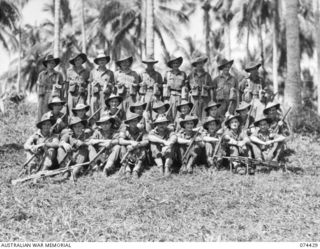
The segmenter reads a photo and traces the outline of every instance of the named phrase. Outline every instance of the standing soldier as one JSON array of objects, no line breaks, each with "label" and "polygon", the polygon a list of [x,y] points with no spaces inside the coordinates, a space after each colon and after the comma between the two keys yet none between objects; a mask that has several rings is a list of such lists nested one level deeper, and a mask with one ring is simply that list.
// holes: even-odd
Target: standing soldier
[{"label": "standing soldier", "polygon": [[[142,82],[140,84],[140,95],[145,98],[143,99],[145,100],[141,100],[147,103],[151,101],[151,103],[154,99],[159,101],[161,100],[163,80],[161,74],[154,69],[154,65],[159,62],[151,58],[147,58],[146,60],[142,60],[142,63],[146,64],[147,66],[146,70],[141,74],[141,78]],[[148,105],[151,106],[152,108],[152,105]],[[151,110],[146,110],[149,111]]]},{"label": "standing soldier", "polygon": [[190,88],[191,101],[195,107],[193,113],[201,119],[204,115],[203,114],[204,109],[207,105],[210,99],[209,96],[209,89],[212,88],[212,80],[210,75],[203,68],[205,63],[207,62],[208,58],[200,53],[194,52],[192,56],[192,61],[191,63],[194,69],[188,77],[188,81]]},{"label": "standing soldier", "polygon": [[[105,55],[104,52],[100,52],[96,58],[95,57],[94,62],[99,67],[91,71],[90,76],[90,83],[88,87],[88,103],[91,108],[91,114],[95,113],[100,107],[104,108],[105,104],[105,99],[108,98],[113,91],[114,85],[114,75],[112,71],[106,68],[106,64],[110,62],[110,56]],[[101,115],[98,115],[98,120]]]},{"label": "standing soldier", "polygon": [[172,105],[172,115],[174,118],[177,112],[177,105],[179,105],[181,101],[181,99],[185,99],[186,100],[188,98],[187,93],[188,89],[186,81],[186,73],[183,71],[179,70],[179,68],[183,62],[183,58],[181,57],[173,57],[167,62],[167,66],[171,68],[171,70],[170,70],[165,73],[163,89],[163,97],[165,101],[169,101],[170,105]]},{"label": "standing soldier", "polygon": [[138,91],[140,80],[140,78],[136,71],[131,70],[131,66],[133,62],[133,58],[134,57],[130,56],[129,57],[125,57],[121,58],[117,61],[116,60],[116,65],[120,68],[115,74],[115,80],[117,91],[117,95],[121,96],[123,100],[123,102],[122,102],[124,110],[128,110],[129,106],[139,100],[138,95]]},{"label": "standing soldier", "polygon": [[236,110],[237,100],[237,93],[238,83],[235,77],[230,74],[230,69],[233,63],[233,60],[227,61],[229,60],[224,59],[223,58],[219,64],[218,68],[220,71],[222,73],[213,80],[213,85],[216,87],[215,92],[215,98],[217,102],[221,104],[220,109],[220,114],[223,116],[229,116],[230,114],[234,114],[235,108]]},{"label": "standing soldier", "polygon": [[86,104],[87,97],[88,93],[87,91],[90,72],[83,67],[82,64],[86,62],[87,58],[86,54],[82,53],[78,54],[77,54],[69,61],[73,66],[74,67],[68,69],[67,74],[67,80],[69,83],[68,107],[69,111],[70,110],[79,103],[84,104]]},{"label": "standing soldier", "polygon": [[53,55],[49,55],[44,59],[43,64],[45,68],[46,66],[46,70],[42,71],[39,75],[37,83],[38,89],[39,104],[38,109],[38,120],[39,122],[43,114],[49,111],[48,106],[49,99],[54,96],[62,97],[63,96],[62,85],[63,78],[61,74],[53,69],[60,63],[60,59],[56,57],[55,59]]}]

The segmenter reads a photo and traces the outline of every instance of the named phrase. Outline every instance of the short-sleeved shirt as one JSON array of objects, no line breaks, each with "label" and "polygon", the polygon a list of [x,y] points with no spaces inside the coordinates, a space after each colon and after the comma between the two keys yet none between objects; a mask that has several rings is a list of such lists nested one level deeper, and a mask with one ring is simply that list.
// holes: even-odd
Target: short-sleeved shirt
[{"label": "short-sleeved shirt", "polygon": [[155,84],[159,84],[158,85],[161,89],[163,82],[163,80],[161,74],[155,70],[150,70],[152,71],[146,70],[145,71],[141,73],[141,81],[146,84],[148,89],[149,89],[153,88]]},{"label": "short-sleeved shirt", "polygon": [[[139,75],[134,71],[130,69],[128,72],[125,72],[121,70],[116,71],[115,76],[115,85],[122,88],[122,84],[125,89],[123,89],[124,93],[127,93],[129,88],[130,89],[133,86],[138,86],[138,85],[140,82],[141,81]],[[121,92],[120,94],[122,94]]]},{"label": "short-sleeved shirt", "polygon": [[[40,90],[41,87],[43,91],[47,92],[51,92],[53,88],[53,85],[59,84],[58,85],[62,86],[63,79],[62,74],[54,70],[50,72],[49,70],[45,70],[39,73],[38,80],[39,92],[41,95]],[[58,96],[60,96],[59,94]]]},{"label": "short-sleeved shirt", "polygon": [[169,71],[167,71],[164,78],[164,84],[167,84],[168,87],[170,87],[170,90],[182,91],[182,87],[186,86],[186,73],[180,70],[176,73],[171,70]]},{"label": "short-sleeved shirt", "polygon": [[[137,127],[134,131],[130,130],[130,128],[125,126],[120,132],[119,137],[127,140],[132,140],[140,142],[140,141],[144,140],[148,140],[147,133],[145,131],[140,131]],[[140,138],[137,140],[138,136]],[[141,133],[142,132],[142,135],[140,135]]]},{"label": "short-sleeved shirt", "polygon": [[226,75],[220,74],[222,75],[217,76],[213,81],[213,85],[215,88],[215,94],[216,100],[237,100],[237,93],[238,83],[235,77],[230,74]]},{"label": "short-sleeved shirt", "polygon": [[96,139],[100,140],[109,139],[115,139],[119,137],[119,133],[115,132],[117,131],[113,129],[107,130],[109,131],[104,131],[101,129],[97,129],[99,128],[95,129],[92,136],[91,135],[91,139]]},{"label": "short-sleeved shirt", "polygon": [[212,89],[214,88],[210,74],[204,71],[204,70],[201,72],[197,72],[194,70],[188,76],[187,80],[189,88],[191,91],[191,95],[196,96],[200,96],[205,97],[209,95],[207,89],[204,89],[202,92],[202,87],[205,86],[206,86]]},{"label": "short-sleeved shirt", "polygon": [[48,137],[46,137],[42,134],[40,130],[38,130],[32,135],[28,138],[24,145],[24,149],[27,150],[31,150],[31,149],[33,145],[37,145],[45,142],[50,143],[51,143],[52,146],[54,146],[58,147],[59,143],[58,135],[54,134]]},{"label": "short-sleeved shirt", "polygon": [[90,76],[90,81],[92,85],[93,89],[93,93],[96,93],[94,92],[99,91],[111,85],[112,87],[114,84],[114,74],[111,70],[104,68],[105,69],[100,69],[99,67],[91,71]]},{"label": "short-sleeved shirt", "polygon": [[88,86],[88,82],[90,74],[90,72],[84,68],[82,66],[80,70],[76,70],[76,68],[74,67],[72,67],[68,69],[67,74],[67,79],[69,82],[69,87],[70,91],[75,85],[78,85],[79,89],[80,92],[86,90]]}]

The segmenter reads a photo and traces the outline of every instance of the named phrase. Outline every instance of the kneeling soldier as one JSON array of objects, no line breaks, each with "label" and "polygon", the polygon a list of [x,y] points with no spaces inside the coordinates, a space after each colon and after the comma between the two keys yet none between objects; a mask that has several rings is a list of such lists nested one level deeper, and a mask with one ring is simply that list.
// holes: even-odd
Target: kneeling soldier
[{"label": "kneeling soldier", "polygon": [[260,129],[255,129],[255,131],[250,137],[252,143],[252,147],[254,152],[255,159],[265,161],[278,161],[279,156],[283,150],[284,146],[284,142],[287,138],[285,136],[278,134],[272,134],[269,129],[270,125],[270,119],[264,116],[259,116],[253,124]]},{"label": "kneeling soldier", "polygon": [[[87,162],[89,158],[88,146],[85,140],[86,139],[86,135],[84,131],[87,124],[87,120],[82,120],[78,117],[72,117],[70,121],[69,127],[71,128],[72,132],[68,133],[65,133],[62,137],[60,141],[60,147],[58,150],[58,158],[59,164],[63,164],[66,157],[72,153],[71,161],[76,164],[81,164]],[[79,166],[74,168],[73,173],[73,177],[76,179],[80,173],[83,167]]]},{"label": "kneeling soldier", "polygon": [[139,173],[142,169],[143,164],[146,158],[146,153],[145,148],[148,144],[148,138],[147,134],[144,129],[141,131],[137,126],[143,116],[136,114],[129,114],[127,119],[123,122],[128,126],[123,129],[120,133],[119,138],[119,144],[122,145],[121,152],[121,163],[123,163],[122,167],[124,168],[126,173],[126,177],[129,177],[132,173],[134,178],[139,178]]},{"label": "kneeling soldier", "polygon": [[104,147],[106,148],[105,157],[105,162],[97,162],[98,167],[103,167],[104,165],[103,171],[104,175],[108,176],[114,168],[116,162],[119,158],[120,153],[119,136],[115,128],[115,118],[107,115],[101,117],[96,123],[97,127],[89,141],[90,146],[89,147],[89,157],[91,161],[97,155],[97,151],[103,149]]},{"label": "kneeling soldier", "polygon": [[[57,135],[51,135],[50,130],[53,124],[53,120],[51,118],[49,113],[47,113],[42,116],[40,123],[39,121],[36,125],[39,130],[27,139],[26,143],[24,144],[24,148],[26,151],[27,156],[27,160],[31,160],[29,164],[29,172],[30,174],[33,170],[37,171],[41,169],[44,170],[50,169],[56,162],[57,151],[56,151],[59,146],[59,140]],[[33,157],[33,159],[30,158]]]},{"label": "kneeling soldier", "polygon": [[149,140],[153,159],[158,167],[160,168],[160,172],[166,176],[169,176],[171,172],[171,168],[173,161],[173,153],[172,148],[177,140],[175,133],[171,131],[167,128],[169,120],[165,117],[158,117],[153,124],[156,128],[152,130],[149,134]]},{"label": "kneeling soldier", "polygon": [[180,121],[180,126],[184,129],[181,129],[177,135],[178,136],[177,141],[179,145],[180,158],[182,164],[181,169],[181,173],[188,173],[193,174],[193,167],[198,155],[200,154],[200,149],[199,142],[202,142],[202,139],[199,135],[198,137],[199,131],[192,130],[197,126],[199,119],[195,116],[188,115]]}]

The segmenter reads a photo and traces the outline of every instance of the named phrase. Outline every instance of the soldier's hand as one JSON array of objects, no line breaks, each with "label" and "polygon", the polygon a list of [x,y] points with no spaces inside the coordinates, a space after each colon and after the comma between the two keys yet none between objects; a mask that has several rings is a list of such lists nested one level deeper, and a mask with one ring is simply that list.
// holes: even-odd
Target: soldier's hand
[{"label": "soldier's hand", "polygon": [[195,142],[202,142],[203,141],[202,137],[198,136],[197,138],[196,136]]},{"label": "soldier's hand", "polygon": [[58,118],[56,122],[58,125],[62,123],[62,119],[60,118]]},{"label": "soldier's hand", "polygon": [[102,145],[107,148],[111,147],[111,141],[105,141]]},{"label": "soldier's hand", "polygon": [[35,154],[39,151],[38,150],[37,146],[33,145],[30,149],[30,151],[34,154]]},{"label": "soldier's hand", "polygon": [[131,145],[128,145],[127,148],[128,151],[133,151],[134,149],[135,148]]},{"label": "soldier's hand", "polygon": [[279,128],[280,127],[284,125],[282,124],[284,124],[282,120],[281,119],[278,123]]},{"label": "soldier's hand", "polygon": [[86,142],[84,142],[80,140],[79,139],[76,143],[77,148],[78,147],[81,147],[87,144],[84,143]]},{"label": "soldier's hand", "polygon": [[230,116],[230,112],[229,114],[228,110],[225,114],[225,118],[226,117]]},{"label": "soldier's hand", "polygon": [[139,143],[137,141],[133,141],[132,143],[131,141],[131,146],[135,148],[136,147],[137,147]]},{"label": "soldier's hand", "polygon": [[64,147],[64,148],[67,153],[71,152],[72,148],[72,146],[70,145],[71,144],[65,143],[63,147]]}]

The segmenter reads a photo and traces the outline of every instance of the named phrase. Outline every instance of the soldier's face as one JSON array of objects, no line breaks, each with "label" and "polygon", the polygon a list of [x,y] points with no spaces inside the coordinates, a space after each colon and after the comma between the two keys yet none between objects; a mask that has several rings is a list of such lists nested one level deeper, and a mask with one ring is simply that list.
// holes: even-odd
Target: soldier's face
[{"label": "soldier's face", "polygon": [[244,110],[239,111],[239,113],[241,117],[245,117],[248,113],[248,109],[244,109]]},{"label": "soldier's face", "polygon": [[127,60],[124,61],[120,63],[120,68],[123,69],[129,69],[130,65],[130,62]]},{"label": "soldier's face", "polygon": [[135,120],[131,120],[129,123],[129,127],[132,129],[136,128],[138,123],[138,119],[133,119]]},{"label": "soldier's face", "polygon": [[209,116],[215,117],[217,114],[218,110],[217,106],[213,106],[215,107],[211,107],[209,110]]},{"label": "soldier's face", "polygon": [[158,130],[160,131],[164,131],[166,128],[168,124],[167,122],[162,122],[164,123],[159,123],[158,126]]},{"label": "soldier's face", "polygon": [[102,67],[106,65],[107,64],[107,60],[104,58],[98,60],[98,65]]},{"label": "soldier's face", "polygon": [[81,57],[77,57],[74,61],[76,67],[80,67],[82,65],[83,61]]},{"label": "soldier's face", "polygon": [[277,108],[275,107],[273,107],[269,109],[268,111],[268,115],[271,119],[272,118],[276,117],[277,113]]},{"label": "soldier's face", "polygon": [[111,99],[109,102],[110,107],[113,109],[118,107],[119,105],[120,104],[118,99]]},{"label": "soldier's face", "polygon": [[178,69],[180,67],[180,63],[177,61],[174,62],[170,65],[172,65],[172,69]]},{"label": "soldier's face", "polygon": [[76,116],[82,119],[82,117],[83,119],[86,113],[86,110],[84,109],[82,110],[80,110],[76,111]]},{"label": "soldier's face", "polygon": [[148,70],[152,70],[154,68],[154,64],[152,63],[147,63],[147,68]]},{"label": "soldier's face", "polygon": [[185,129],[190,131],[191,130],[194,128],[194,122],[192,121],[187,121],[184,126]]},{"label": "soldier's face", "polygon": [[182,107],[181,105],[180,111],[181,109],[181,113],[185,115],[189,113],[190,112],[190,108],[189,105],[183,105]]},{"label": "soldier's face", "polygon": [[265,120],[263,120],[259,122],[259,126],[260,130],[264,132],[268,130],[269,126],[268,122]]},{"label": "soldier's face", "polygon": [[53,69],[56,65],[54,61],[49,61],[47,64],[47,68],[49,69]]},{"label": "soldier's face", "polygon": [[51,126],[51,122],[49,121],[47,121],[43,123],[41,127],[41,130],[42,134],[46,135],[49,134]]},{"label": "soldier's face", "polygon": [[53,113],[55,113],[55,114],[60,112],[62,108],[62,105],[60,104],[54,104],[52,107]]},{"label": "soldier's face", "polygon": [[230,122],[230,128],[234,130],[238,129],[239,127],[239,123],[238,119],[232,119]]},{"label": "soldier's face", "polygon": [[214,133],[217,129],[218,126],[217,125],[215,121],[210,122],[208,125],[207,125],[209,133]]},{"label": "soldier's face", "polygon": [[74,132],[77,137],[81,135],[84,128],[84,125],[82,123],[78,123],[74,125],[73,126],[72,128]]},{"label": "soldier's face", "polygon": [[107,131],[111,129],[112,123],[109,121],[107,121],[105,122],[100,125],[102,129],[102,130]]},{"label": "soldier's face", "polygon": [[197,70],[199,70],[203,69],[204,66],[204,62],[198,62],[198,64],[197,62],[195,66]]},{"label": "soldier's face", "polygon": [[166,109],[163,105],[163,107],[157,109],[157,113],[160,114],[165,114],[166,113]]},{"label": "soldier's face", "polygon": [[228,73],[231,67],[231,64],[228,64],[222,69],[223,73]]},{"label": "soldier's face", "polygon": [[145,109],[141,106],[138,106],[134,108],[134,113],[139,114],[137,115],[142,115],[144,110]]}]

